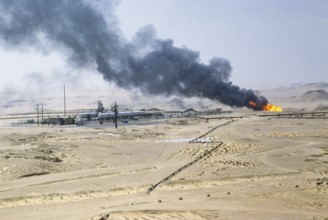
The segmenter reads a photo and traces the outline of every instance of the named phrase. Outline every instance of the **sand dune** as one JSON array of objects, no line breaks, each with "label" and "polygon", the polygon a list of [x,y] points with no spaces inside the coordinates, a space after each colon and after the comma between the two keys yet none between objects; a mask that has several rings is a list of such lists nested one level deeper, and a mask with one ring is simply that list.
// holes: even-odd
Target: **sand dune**
[{"label": "sand dune", "polygon": [[[122,127],[116,130],[114,128],[58,127],[7,129],[0,129],[1,144],[0,149],[0,209],[1,219],[99,219],[109,214],[108,219],[328,219],[328,213],[328,167],[327,129],[328,121],[324,120],[261,118],[252,115],[229,123],[225,120],[174,119],[155,125],[133,126]],[[151,192],[147,193],[148,188],[169,176],[170,178],[162,182]],[[189,142],[198,138],[207,141]]]}]

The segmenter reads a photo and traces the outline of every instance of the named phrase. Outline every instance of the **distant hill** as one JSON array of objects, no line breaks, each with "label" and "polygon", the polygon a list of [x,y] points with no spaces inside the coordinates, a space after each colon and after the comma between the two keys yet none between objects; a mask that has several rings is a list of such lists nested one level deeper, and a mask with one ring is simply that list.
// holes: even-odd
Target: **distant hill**
[{"label": "distant hill", "polygon": [[161,109],[157,108],[152,108],[148,109],[148,111],[163,111]]},{"label": "distant hill", "polygon": [[313,88],[324,89],[328,88],[328,83],[324,82],[316,82],[314,83],[297,84],[293,84],[290,86],[285,88],[306,88],[310,87]]},{"label": "distant hill", "polygon": [[310,90],[304,93],[301,98],[303,100],[301,101],[311,102],[324,101],[328,101],[328,94],[325,90],[321,89],[317,89],[319,90]]},{"label": "distant hill", "polygon": [[328,105],[321,105],[323,104],[319,105],[315,108],[312,110],[317,111],[327,111],[328,109]]},{"label": "distant hill", "polygon": [[310,83],[303,85],[306,86],[314,86],[320,88],[328,88],[328,83],[322,82],[318,82],[316,83]]}]

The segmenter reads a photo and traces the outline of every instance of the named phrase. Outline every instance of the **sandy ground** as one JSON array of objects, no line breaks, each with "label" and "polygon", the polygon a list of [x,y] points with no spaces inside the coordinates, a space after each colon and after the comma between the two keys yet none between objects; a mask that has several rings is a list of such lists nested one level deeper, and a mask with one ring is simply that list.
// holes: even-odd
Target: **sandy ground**
[{"label": "sandy ground", "polygon": [[[0,219],[99,219],[107,214],[109,219],[266,219],[297,219],[328,220],[328,120],[316,119],[280,119],[260,118],[254,115],[239,119],[225,125],[229,120],[209,120],[209,122],[199,119],[171,119],[161,124],[151,125],[122,127],[116,130],[108,127],[101,128],[69,127],[0,128]],[[172,178],[160,184],[148,194],[147,189],[178,170]],[[178,169],[195,160],[195,162],[183,170]],[[204,135],[194,143],[188,143],[192,139]]]}]

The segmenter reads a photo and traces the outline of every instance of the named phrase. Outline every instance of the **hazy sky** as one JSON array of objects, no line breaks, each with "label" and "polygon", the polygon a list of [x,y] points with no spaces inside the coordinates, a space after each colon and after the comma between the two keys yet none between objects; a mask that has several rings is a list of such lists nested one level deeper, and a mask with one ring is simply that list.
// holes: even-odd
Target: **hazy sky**
[{"label": "hazy sky", "polygon": [[176,45],[183,45],[200,52],[202,61],[207,62],[211,57],[216,56],[227,58],[231,62],[233,69],[231,80],[236,84],[242,86],[260,87],[286,85],[294,83],[301,83],[323,81],[328,81],[328,0],[322,0],[206,0],[202,1],[194,0],[137,0],[133,1],[122,1],[118,8],[118,13],[123,31],[129,38],[141,25],[152,24],[156,27],[160,37],[173,39]]},{"label": "hazy sky", "polygon": [[[165,39],[169,38],[173,40],[175,46],[183,46],[199,52],[202,62],[206,63],[213,57],[223,57],[229,60],[233,68],[231,79],[233,83],[242,87],[253,88],[261,88],[283,86],[298,83],[328,81],[328,0],[323,0],[184,0],[120,0],[115,9],[120,27],[126,39],[131,39],[138,29],[146,25],[152,24],[157,30],[159,38]],[[84,82],[91,82],[86,77],[93,76],[94,84],[104,85],[101,76],[94,71],[77,69],[68,65],[63,54],[55,49],[41,51],[26,47],[22,49],[6,49],[5,45],[0,45],[0,85],[2,89],[13,86],[28,85],[27,79],[38,77],[40,83],[47,81],[43,77],[62,83],[68,79],[78,82],[84,77]],[[106,15],[106,8],[102,9]]]}]

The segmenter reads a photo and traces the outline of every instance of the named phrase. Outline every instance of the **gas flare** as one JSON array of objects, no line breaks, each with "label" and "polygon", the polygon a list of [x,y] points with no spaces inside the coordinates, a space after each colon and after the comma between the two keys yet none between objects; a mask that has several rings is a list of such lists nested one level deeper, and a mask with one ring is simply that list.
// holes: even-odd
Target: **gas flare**
[{"label": "gas flare", "polygon": [[278,106],[276,106],[272,104],[268,104],[264,106],[263,105],[263,110],[266,111],[277,112],[281,112],[282,110],[282,108]]},{"label": "gas flare", "polygon": [[257,107],[257,106],[256,102],[252,101],[249,101],[249,105],[255,108]]},{"label": "gas flare", "polygon": [[274,112],[281,112],[282,110],[282,108],[278,106],[271,104],[260,105],[258,104],[254,101],[249,101],[249,107],[253,108],[255,110],[260,110]]}]

